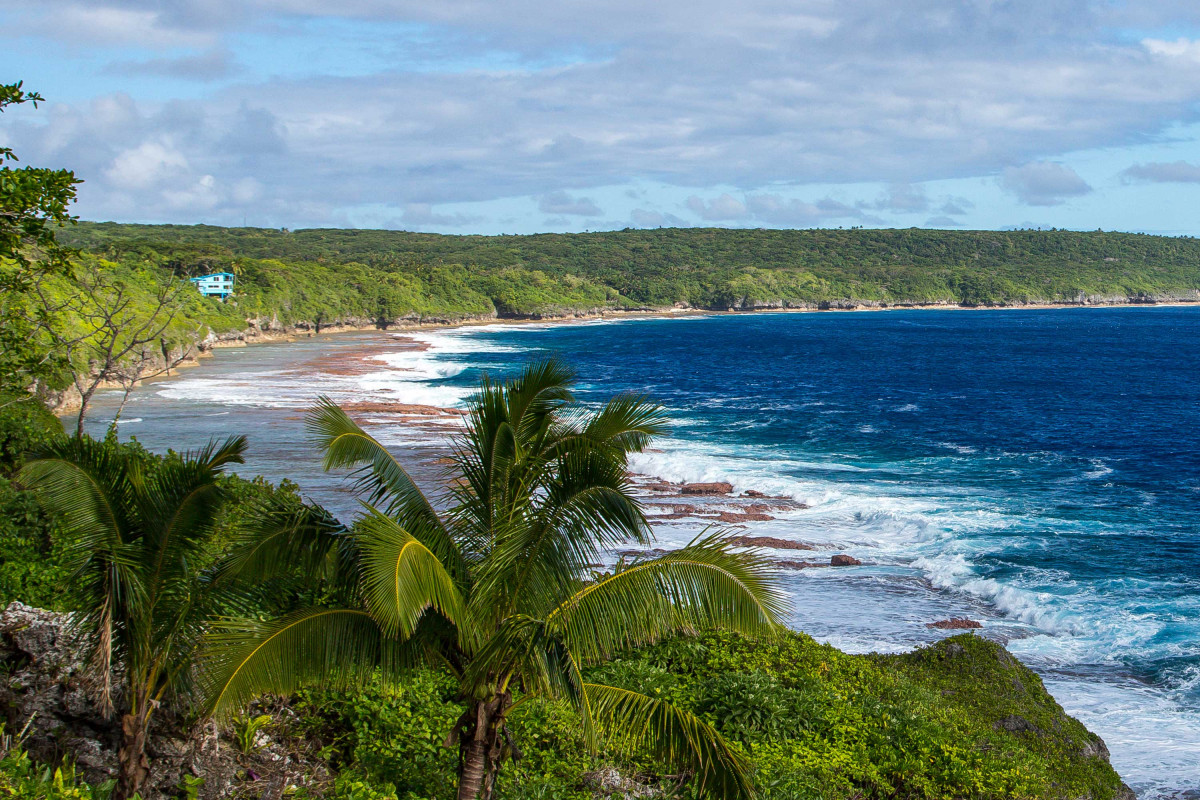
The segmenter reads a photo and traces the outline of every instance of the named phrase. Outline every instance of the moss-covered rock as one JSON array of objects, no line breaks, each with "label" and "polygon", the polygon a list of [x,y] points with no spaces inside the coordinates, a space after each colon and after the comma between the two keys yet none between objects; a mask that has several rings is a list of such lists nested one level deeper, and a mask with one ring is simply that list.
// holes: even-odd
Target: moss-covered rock
[{"label": "moss-covered rock", "polygon": [[623,657],[596,669],[597,677],[650,693],[663,694],[709,718],[725,735],[741,743],[755,763],[763,798],[1045,798],[1049,800],[1120,800],[1133,797],[1109,763],[1105,743],[1064,712],[1046,690],[1040,678],[999,645],[968,633],[901,656],[850,655],[791,631],[771,641],[754,641],[732,635],[715,633],[673,641]]},{"label": "moss-covered rock", "polygon": [[944,698],[966,711],[979,723],[1020,742],[1022,747],[1036,754],[1048,764],[1058,765],[1058,777],[1050,782],[1051,789],[1060,789],[1063,797],[1132,798],[1134,793],[1123,784],[1109,763],[1109,752],[1103,740],[1065,712],[1049,693],[1038,675],[1022,664],[1001,645],[972,634],[962,634],[944,639],[935,644],[906,654],[874,657],[882,666],[898,671],[910,679],[937,690]]}]

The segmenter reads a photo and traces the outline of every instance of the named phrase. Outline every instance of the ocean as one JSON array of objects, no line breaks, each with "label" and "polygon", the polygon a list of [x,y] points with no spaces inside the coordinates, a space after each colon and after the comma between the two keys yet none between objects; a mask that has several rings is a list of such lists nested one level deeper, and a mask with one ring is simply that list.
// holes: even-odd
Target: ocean
[{"label": "ocean", "polygon": [[[896,652],[948,635],[926,624],[951,617],[970,617],[1038,672],[1062,705],[1105,739],[1120,775],[1146,800],[1200,794],[1200,307],[763,314],[628,318],[569,324],[500,324],[408,333],[369,332],[223,350],[180,376],[137,389],[119,428],[153,449],[198,447],[212,435],[248,433],[252,457],[243,472],[293,480],[311,497],[348,516],[354,507],[337,477],[323,475],[302,431],[302,410],[320,392],[345,402],[388,401],[445,406],[463,406],[482,372],[510,375],[529,359],[556,353],[578,369],[580,399],[597,404],[617,392],[644,393],[670,409],[671,431],[631,465],[643,476],[674,482],[730,482],[736,491],[786,498],[760,520],[737,522],[750,535],[789,539],[858,558],[862,566],[783,571],[793,626],[849,651]],[[400,423],[385,414],[365,413],[374,433],[414,464],[427,463],[458,427],[454,416]],[[707,523],[676,512],[656,523],[661,547],[680,546]],[[112,393],[100,396],[90,429],[102,432],[117,400]]]}]

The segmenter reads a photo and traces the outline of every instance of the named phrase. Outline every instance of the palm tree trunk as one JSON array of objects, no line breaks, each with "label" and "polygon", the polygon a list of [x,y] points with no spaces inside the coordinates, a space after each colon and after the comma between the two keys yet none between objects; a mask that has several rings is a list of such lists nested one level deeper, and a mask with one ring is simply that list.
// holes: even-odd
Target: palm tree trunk
[{"label": "palm tree trunk", "polygon": [[506,712],[513,701],[511,694],[506,692],[485,702],[476,702],[473,727],[460,742],[460,758],[458,800],[491,800],[497,775],[503,756],[502,732]]},{"label": "palm tree trunk", "polygon": [[490,749],[487,742],[488,732],[491,727],[490,722],[492,702],[477,702],[475,706],[475,720],[469,736],[463,738],[460,748],[460,758],[458,800],[477,800],[487,767],[487,756]]},{"label": "palm tree trunk", "polygon": [[149,775],[149,762],[146,749],[149,721],[149,703],[141,703],[138,712],[124,715],[122,719],[122,745],[118,754],[118,779],[113,796],[114,800],[128,800],[134,796],[140,794]]}]

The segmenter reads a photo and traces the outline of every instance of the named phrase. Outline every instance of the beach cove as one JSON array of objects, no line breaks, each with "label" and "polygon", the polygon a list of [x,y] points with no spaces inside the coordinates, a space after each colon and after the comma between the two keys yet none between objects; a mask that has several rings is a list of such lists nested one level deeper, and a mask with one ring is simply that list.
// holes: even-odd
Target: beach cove
[{"label": "beach cove", "polygon": [[[140,387],[125,412],[120,430],[154,449],[197,447],[211,435],[244,432],[252,438],[246,473],[292,479],[309,495],[346,517],[353,510],[337,479],[323,475],[300,427],[304,408],[319,393],[347,404],[428,481],[437,480],[437,458],[462,417],[436,410],[459,408],[482,370],[503,374],[537,355],[556,351],[579,368],[585,400],[627,390],[649,394],[670,408],[673,433],[634,463],[663,547],[679,546],[710,522],[741,526],[747,535],[803,544],[813,550],[776,549],[779,561],[808,562],[846,553],[863,565],[835,569],[785,568],[794,626],[849,651],[899,651],[944,635],[926,625],[954,617],[974,619],[1042,675],[1063,706],[1107,740],[1117,770],[1145,798],[1166,798],[1197,787],[1193,766],[1200,758],[1200,656],[1196,649],[1198,529],[1192,509],[1200,481],[1195,440],[1198,309],[1128,309],[945,313],[926,310],[877,315],[730,315],[588,321],[575,325],[507,324],[434,331],[349,333],[227,350],[173,379]],[[729,484],[729,491],[684,496],[682,484]],[[102,432],[108,396],[96,405],[91,431]],[[654,491],[654,482],[673,482],[680,491]]]}]

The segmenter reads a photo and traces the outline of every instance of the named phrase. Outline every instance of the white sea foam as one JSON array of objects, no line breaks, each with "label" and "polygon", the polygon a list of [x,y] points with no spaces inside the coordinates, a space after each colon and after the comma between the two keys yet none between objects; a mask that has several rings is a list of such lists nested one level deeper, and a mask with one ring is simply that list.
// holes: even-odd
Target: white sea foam
[{"label": "white sea foam", "polygon": [[490,341],[477,335],[481,329],[465,328],[440,332],[423,332],[406,336],[428,344],[425,350],[405,349],[371,356],[369,360],[381,364],[381,369],[358,375],[336,375],[288,370],[267,370],[243,373],[232,377],[188,377],[164,384],[157,394],[169,399],[235,406],[254,406],[268,408],[296,408],[308,406],[318,395],[327,395],[338,401],[379,400],[444,407],[460,406],[472,392],[471,388],[447,383],[468,366],[452,357],[460,354],[521,352],[524,348]]},{"label": "white sea foam", "polygon": [[1178,797],[1181,791],[1200,791],[1200,773],[1195,768],[1200,762],[1200,715],[1193,709],[1182,705],[1170,695],[1131,680],[1123,681],[1081,680],[1077,678],[1051,675],[1045,678],[1046,686],[1066,710],[1103,738],[1111,751],[1113,765],[1125,781],[1138,792],[1139,800],[1165,800]]}]

